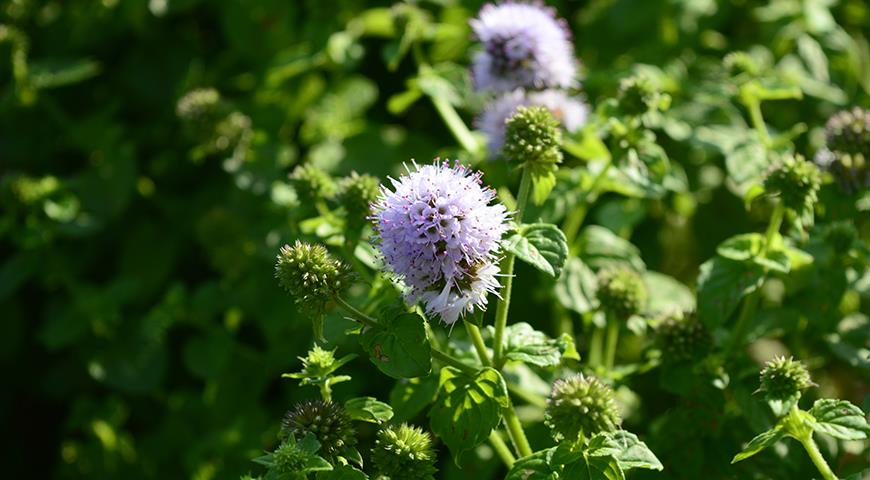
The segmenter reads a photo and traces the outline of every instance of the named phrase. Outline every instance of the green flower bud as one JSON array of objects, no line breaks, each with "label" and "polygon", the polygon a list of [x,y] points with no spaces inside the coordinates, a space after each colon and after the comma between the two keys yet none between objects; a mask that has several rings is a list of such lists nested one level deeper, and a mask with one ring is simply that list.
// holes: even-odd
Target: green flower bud
[{"label": "green flower bud", "polygon": [[703,356],[712,347],[712,339],[706,328],[698,319],[694,312],[685,313],[678,312],[665,318],[656,329],[656,341],[662,352],[664,360],[668,362],[679,362],[686,361]]},{"label": "green flower bud", "polygon": [[191,90],[179,99],[176,105],[176,114],[183,121],[190,124],[207,125],[214,125],[220,117],[224,114],[222,101],[219,92],[213,88],[202,88]]},{"label": "green flower bud", "polygon": [[305,202],[310,202],[321,199],[329,199],[334,198],[337,188],[332,178],[324,171],[310,164],[298,165],[290,175],[290,180],[297,193],[300,201]]},{"label": "green flower bud", "polygon": [[387,426],[378,432],[375,447],[372,451],[372,462],[379,474],[392,480],[434,480],[436,457],[429,434],[417,427],[404,424],[397,426]]},{"label": "green flower bud", "polygon": [[821,176],[817,167],[812,163],[805,160],[801,155],[796,156],[786,156],[779,161],[768,174],[764,181],[764,187],[768,194],[779,195],[785,207],[801,215],[806,212],[812,212],[821,182]]},{"label": "green flower bud", "polygon": [[642,115],[650,111],[658,109],[662,98],[660,93],[649,78],[641,75],[636,75],[621,80],[618,99],[620,110],[625,114],[631,116],[637,116]]},{"label": "green flower bud", "polygon": [[558,121],[548,109],[543,107],[518,107],[515,113],[506,123],[505,138],[503,154],[507,160],[520,163],[531,162],[541,166],[551,168],[561,162],[563,157],[560,147],[561,143],[561,130]]},{"label": "green flower bud", "polygon": [[353,229],[360,229],[365,224],[370,213],[370,204],[375,201],[379,193],[379,187],[380,183],[377,178],[367,174],[360,175],[353,171],[350,176],[346,177],[339,182],[337,200],[346,211],[348,225]]},{"label": "green flower bud", "polygon": [[272,469],[279,474],[296,473],[304,471],[305,467],[309,460],[313,455],[294,442],[289,441],[283,443],[273,452],[271,457],[272,463]]},{"label": "green flower bud", "polygon": [[858,233],[854,225],[848,221],[838,221],[825,225],[822,229],[822,237],[825,243],[831,246],[837,255],[846,255],[859,238]]},{"label": "green flower bud", "polygon": [[545,421],[557,441],[575,441],[582,435],[588,437],[598,433],[616,430],[621,423],[621,418],[615,399],[613,390],[596,378],[579,374],[555,382],[547,402],[545,413]]},{"label": "green flower bud", "polygon": [[796,397],[800,396],[801,392],[814,385],[806,368],[801,362],[783,356],[779,356],[768,362],[760,375],[760,391],[764,393],[767,401],[796,401]]},{"label": "green flower bud", "polygon": [[636,272],[627,267],[603,269],[597,273],[598,285],[597,297],[602,309],[609,314],[621,320],[626,320],[633,315],[640,313],[646,303],[647,293],[643,278]]},{"label": "green flower bud", "polygon": [[733,76],[738,76],[744,74],[751,76],[757,76],[760,72],[761,69],[757,61],[750,55],[746,52],[740,51],[735,51],[726,55],[723,60],[723,65],[729,72]]},{"label": "green flower bud", "polygon": [[291,410],[286,413],[282,421],[281,436],[285,438],[290,435],[300,439],[310,432],[317,439],[321,446],[318,452],[321,456],[331,461],[342,454],[347,447],[351,447],[356,444],[356,434],[350,418],[342,406],[331,401],[318,400],[301,401]]},{"label": "green flower bud", "polygon": [[341,261],[332,257],[324,246],[319,244],[308,244],[297,240],[293,246],[285,245],[281,248],[276,262],[275,273],[280,285],[291,294],[302,308],[315,312],[323,312],[327,303],[332,296],[339,294],[348,283],[350,276],[349,268]]},{"label": "green flower bud", "polygon": [[843,110],[832,116],[828,121],[825,128],[827,148],[841,154],[862,155],[865,161],[870,161],[870,110],[855,107],[851,110]]}]

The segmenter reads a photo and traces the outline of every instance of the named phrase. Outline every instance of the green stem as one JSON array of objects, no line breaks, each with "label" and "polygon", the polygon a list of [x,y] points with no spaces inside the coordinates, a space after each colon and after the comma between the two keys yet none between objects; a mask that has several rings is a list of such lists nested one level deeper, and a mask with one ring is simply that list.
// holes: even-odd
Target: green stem
[{"label": "green stem", "polygon": [[440,350],[433,345],[431,347],[431,354],[433,358],[447,365],[458,369],[469,375],[474,375],[477,373],[477,369],[470,365],[464,363],[458,359]]},{"label": "green stem", "polygon": [[331,401],[331,388],[326,382],[320,384],[320,392],[323,400],[327,402]]},{"label": "green stem", "polygon": [[490,434],[489,441],[498,455],[509,469],[512,467],[515,461],[515,457],[503,440],[497,430],[494,429]]},{"label": "green stem", "polygon": [[477,326],[467,321],[464,322],[468,334],[480,359],[482,364],[487,367],[492,366],[492,364],[489,358],[487,350],[479,329]]},{"label": "green stem", "polygon": [[838,478],[833,472],[819,450],[817,445],[814,441],[811,432],[798,439],[803,446],[813,463],[821,474],[824,480],[838,480]]},{"label": "green stem", "polygon": [[570,248],[576,239],[576,238],[588,212],[589,208],[597,199],[599,192],[598,190],[607,173],[613,164],[612,159],[608,158],[602,168],[595,177],[588,189],[584,194],[579,205],[566,216],[562,229],[566,236],[567,242]]},{"label": "green stem", "polygon": [[338,295],[334,296],[334,301],[348,313],[349,313],[351,318],[369,327],[374,327],[378,325],[377,320],[358,310]]},{"label": "green stem", "polygon": [[543,409],[547,407],[547,399],[536,393],[526,389],[517,384],[506,381],[509,391],[521,399],[532,405]]},{"label": "green stem", "polygon": [[751,121],[754,128],[758,133],[764,146],[769,146],[771,141],[770,136],[763,118],[760,101],[752,95],[744,97],[744,103],[749,111]]},{"label": "green stem", "polygon": [[614,366],[615,362],[616,349],[618,342],[619,331],[620,323],[614,318],[609,317],[608,315],[607,323],[605,361],[605,365],[608,370],[612,370]]},{"label": "green stem", "polygon": [[[497,303],[493,341],[493,364],[500,369],[504,361],[502,357],[503,337],[506,326],[512,291],[513,275],[515,260],[515,254],[507,252],[503,260],[501,269],[502,281],[501,297]],[[531,174],[527,168],[523,168],[523,172],[517,197],[517,209],[514,219],[517,224],[522,224],[522,217],[528,200],[531,182]]]},{"label": "green stem", "polygon": [[504,419],[506,427],[514,445],[520,457],[524,457],[532,455],[532,451],[522,426],[517,416],[510,398],[508,396],[508,406],[502,409],[502,415]]},{"label": "green stem", "polygon": [[[726,358],[730,357],[734,350],[741,345],[750,321],[754,317],[761,299],[761,291],[763,287],[763,283],[759,287],[748,295],[742,304],[738,319],[729,342],[725,350],[725,354]],[[782,202],[778,202],[775,207],[771,217],[759,255],[765,256],[781,226],[784,218],[785,208]]]},{"label": "green stem", "polygon": [[590,367],[599,367],[602,363],[602,353],[604,342],[604,335],[605,329],[593,325],[594,330],[590,339],[589,356],[588,360]]},{"label": "green stem", "polygon": [[463,148],[475,156],[479,154],[481,149],[481,145],[468,128],[453,106],[442,97],[429,96],[432,102],[444,122],[455,138]]}]

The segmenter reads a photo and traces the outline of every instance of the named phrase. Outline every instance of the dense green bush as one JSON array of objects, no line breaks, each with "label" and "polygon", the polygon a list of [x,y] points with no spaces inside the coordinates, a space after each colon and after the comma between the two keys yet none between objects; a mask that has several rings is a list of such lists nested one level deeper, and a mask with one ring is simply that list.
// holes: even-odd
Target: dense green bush
[{"label": "dense green bush", "polygon": [[[423,410],[439,389],[436,374],[413,381],[369,353],[382,343],[344,334],[354,324],[322,297],[287,296],[300,286],[274,280],[275,256],[295,239],[324,244],[358,273],[351,281],[338,272],[316,294],[343,292],[368,315],[398,296],[393,285],[378,273],[366,208],[378,179],[401,175],[410,159],[427,166],[437,155],[475,166],[513,209],[520,179],[518,164],[486,159],[486,137],[464,129],[490,100],[473,90],[467,64],[477,46],[468,24],[484,3],[438,0],[413,2],[181,0],[9,1],[0,4],[0,345],[5,384],[0,411],[7,436],[7,475],[40,478],[231,478],[269,466],[293,464],[281,418],[302,400],[327,391],[339,402],[366,395],[392,404],[392,427],[378,429],[386,415],[355,423],[357,447],[368,464],[371,447],[404,440],[437,457],[438,478],[501,478],[507,471],[489,443],[466,445],[460,462],[451,456],[457,442],[436,434],[432,452],[422,433],[399,422],[431,428]],[[523,131],[509,132],[509,153],[535,172],[530,205],[513,247],[558,244],[547,256],[519,255],[507,342],[517,341],[505,378],[535,451],[554,445],[547,428],[561,412],[542,408],[553,381],[580,370],[605,378],[623,415],[623,427],[647,443],[665,470],[632,472],[633,478],[810,478],[818,473],[797,442],[783,441],[753,459],[729,465],[750,439],[774,426],[799,397],[774,397],[770,370],[760,393],[758,373],[775,354],[794,355],[813,373],[800,408],[836,397],[870,410],[870,280],[868,261],[867,121],[859,110],[827,120],[840,110],[870,106],[870,8],[863,0],[594,0],[549,2],[567,22],[583,72],[578,96],[592,107],[585,129],[555,134],[534,164]],[[866,440],[816,437],[836,473],[859,480],[870,464]],[[427,333],[471,366],[476,360],[465,329],[445,327],[432,316]],[[306,352],[319,341],[346,362],[325,388]],[[603,345],[604,317],[626,319],[617,350]],[[373,463],[382,472],[407,466],[381,449]],[[823,401],[808,411],[818,419],[846,406]],[[625,269],[641,274],[646,295],[631,290]],[[496,298],[490,294],[491,309],[472,319],[493,326]],[[598,282],[611,286],[605,307],[591,291]],[[497,385],[501,373],[485,368],[478,377]],[[805,428],[795,412],[779,430]],[[313,450],[310,436],[298,435],[296,445]],[[595,387],[560,384],[572,394]],[[532,344],[557,357],[522,350]],[[814,158],[828,166],[820,176]]]}]

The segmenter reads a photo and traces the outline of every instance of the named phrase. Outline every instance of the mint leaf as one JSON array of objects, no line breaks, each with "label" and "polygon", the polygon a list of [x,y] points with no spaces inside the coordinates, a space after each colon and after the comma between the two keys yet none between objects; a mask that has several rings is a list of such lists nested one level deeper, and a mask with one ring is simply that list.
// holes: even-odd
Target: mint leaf
[{"label": "mint leaf", "polygon": [[358,397],[346,401],[344,406],[347,413],[352,419],[362,421],[373,423],[382,423],[390,420],[393,416],[393,411],[391,406],[372,397]]},{"label": "mint leaf", "polygon": [[610,455],[594,456],[588,455],[584,455],[581,459],[564,467],[561,478],[581,480],[624,480],[625,476],[616,458]]},{"label": "mint leaf", "polygon": [[429,414],[432,431],[443,440],[456,459],[465,451],[472,449],[484,442],[499,422],[501,409],[507,407],[509,402],[506,384],[498,371],[491,368],[484,368],[472,377],[452,367],[444,367],[441,371],[439,395]]},{"label": "mint leaf", "polygon": [[623,470],[629,470],[633,468],[640,468],[654,470],[663,470],[663,466],[659,460],[644,442],[640,441],[637,436],[624,430],[620,430],[610,434],[610,438],[618,450],[612,454],[616,459],[619,465]]},{"label": "mint leaf", "polygon": [[755,437],[745,446],[743,450],[734,457],[731,462],[733,464],[741,461],[752,456],[771,446],[784,436],[785,434],[781,425],[777,425],[777,426]]},{"label": "mint leaf", "polygon": [[360,342],[363,348],[370,356],[371,361],[385,374],[394,378],[412,378],[428,375],[431,370],[431,351],[425,327],[425,320],[419,314],[405,313],[382,321],[378,326],[370,328],[364,331],[360,338]]},{"label": "mint leaf", "polygon": [[563,274],[556,284],[555,293],[556,298],[565,308],[582,314],[590,311],[598,307],[598,302],[596,297],[597,281],[595,273],[579,258],[573,257],[566,262]]},{"label": "mint leaf", "polygon": [[520,259],[541,271],[557,278],[561,275],[562,269],[568,255],[568,245],[564,234],[556,225],[541,223],[522,225],[518,232],[510,237],[505,244],[505,249],[514,254]]},{"label": "mint leaf", "polygon": [[556,339],[551,339],[545,334],[536,330],[527,323],[521,322],[507,327],[504,337],[505,341],[504,351],[506,359],[518,361],[542,367],[554,367],[560,364],[562,354],[573,349],[573,339],[568,335],[564,335]]},{"label": "mint leaf", "polygon": [[858,407],[845,400],[831,399],[821,399],[816,401],[809,412],[817,421],[812,423],[813,430],[844,440],[857,440],[866,439],[870,430],[870,425],[867,421],[864,412]]},{"label": "mint leaf", "polygon": [[390,393],[390,403],[394,410],[394,421],[399,422],[407,421],[414,417],[419,413],[427,406],[433,402],[437,393],[439,385],[438,379],[434,374],[426,377],[410,379],[402,379],[397,381]]},{"label": "mint leaf", "polygon": [[698,280],[698,313],[703,322],[712,328],[723,324],[734,311],[743,297],[758,288],[762,283],[764,276],[763,268],[755,263],[737,261],[717,256],[701,265]]},{"label": "mint leaf", "polygon": [[560,477],[557,470],[553,469],[550,462],[554,448],[539,451],[529,456],[517,460],[512,467],[505,478],[505,480],[558,480]]},{"label": "mint leaf", "polygon": [[322,472],[318,472],[316,479],[319,480],[368,480],[369,478],[365,473],[349,465],[343,465],[337,467],[330,471]]},{"label": "mint leaf", "polygon": [[580,255],[584,262],[594,269],[598,269],[627,264],[637,271],[641,272],[645,270],[646,266],[641,258],[639,249],[627,240],[617,235],[607,228],[596,225],[590,225],[584,229],[578,237],[578,244]]}]

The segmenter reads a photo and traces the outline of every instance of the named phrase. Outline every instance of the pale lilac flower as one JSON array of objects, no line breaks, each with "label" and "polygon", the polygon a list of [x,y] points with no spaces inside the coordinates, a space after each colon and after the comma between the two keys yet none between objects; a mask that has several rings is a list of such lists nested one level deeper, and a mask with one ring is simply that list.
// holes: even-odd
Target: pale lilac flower
[{"label": "pale lilac flower", "polygon": [[508,212],[500,203],[491,204],[495,197],[493,189],[482,186],[480,173],[471,171],[457,163],[442,162],[437,159],[433,165],[416,166],[398,180],[391,179],[393,190],[382,186],[380,196],[372,207],[377,246],[388,268],[403,279],[408,288],[405,299],[410,303],[421,301],[425,304],[427,314],[438,314],[446,324],[455,323],[461,315],[472,312],[476,308],[485,309],[487,293],[498,290],[496,255],[502,235],[507,229]]},{"label": "pale lilac flower", "polygon": [[569,96],[566,92],[558,90],[547,90],[536,92],[528,92],[518,89],[504,94],[490,102],[476,120],[476,126],[488,136],[488,151],[492,157],[497,156],[504,143],[505,129],[506,123],[519,106],[541,106],[549,109],[565,130],[572,133],[580,129],[586,122],[590,110],[587,104],[578,97]]},{"label": "pale lilac flower", "polygon": [[568,88],[575,85],[577,66],[569,31],[563,20],[556,17],[554,10],[535,3],[506,2],[497,5],[487,4],[481,10],[477,18],[471,20],[470,24],[475,36],[483,45],[483,50],[473,58],[472,73],[476,88],[482,90],[509,91],[518,88]]}]

